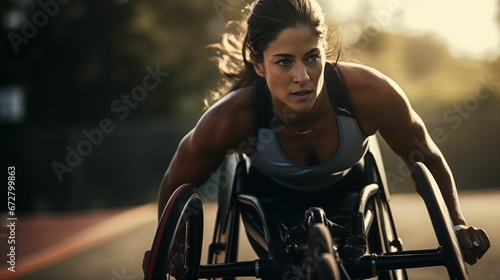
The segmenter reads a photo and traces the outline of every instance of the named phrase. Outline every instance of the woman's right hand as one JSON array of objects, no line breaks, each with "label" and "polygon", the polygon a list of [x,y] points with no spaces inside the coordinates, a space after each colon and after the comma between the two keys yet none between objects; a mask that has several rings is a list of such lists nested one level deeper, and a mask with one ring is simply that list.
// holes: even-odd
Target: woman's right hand
[{"label": "woman's right hand", "polygon": [[151,251],[149,250],[147,250],[144,254],[142,266],[144,276],[146,276],[146,271],[148,262],[149,262]]}]

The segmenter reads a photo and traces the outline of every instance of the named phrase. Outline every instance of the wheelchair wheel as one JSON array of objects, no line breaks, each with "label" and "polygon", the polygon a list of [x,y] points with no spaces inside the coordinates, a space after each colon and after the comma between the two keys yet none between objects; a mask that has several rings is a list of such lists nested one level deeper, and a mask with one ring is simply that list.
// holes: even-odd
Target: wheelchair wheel
[{"label": "wheelchair wheel", "polygon": [[158,279],[198,279],[201,257],[203,229],[203,211],[201,198],[193,186],[187,184],[181,186],[173,193],[166,206],[162,215],[154,238],[148,263],[145,275],[145,279],[149,280]]},{"label": "wheelchair wheel", "polygon": [[[233,208],[228,214],[226,218],[226,225],[224,225],[219,221],[219,217],[217,217],[214,229],[214,233],[212,243],[209,248],[208,260],[208,264],[232,263],[237,261],[238,246],[239,238],[238,234],[239,232],[239,213],[237,209]],[[234,277],[225,277],[224,280],[234,280]]]},{"label": "wheelchair wheel", "polygon": [[453,229],[453,225],[451,220],[445,203],[439,188],[432,175],[425,165],[421,163],[416,163],[414,166],[414,174],[416,182],[425,203],[438,241],[441,247],[445,266],[451,279],[469,279],[463,259],[462,253],[456,236]]},{"label": "wheelchair wheel", "polygon": [[[387,200],[383,199],[380,196],[375,198],[373,208],[369,210],[373,212],[374,217],[370,229],[367,234],[368,242],[368,249],[369,253],[384,254],[393,252],[402,251],[402,245],[400,240],[397,236],[395,226],[392,217],[390,206]],[[407,270],[403,269],[397,269],[399,270],[383,271],[377,275],[376,279],[381,280],[408,280]]]},{"label": "wheelchair wheel", "polygon": [[308,245],[306,262],[307,276],[307,280],[332,280],[341,279],[339,266],[334,251],[332,238],[328,229],[324,224],[314,224],[309,231],[308,238]]}]

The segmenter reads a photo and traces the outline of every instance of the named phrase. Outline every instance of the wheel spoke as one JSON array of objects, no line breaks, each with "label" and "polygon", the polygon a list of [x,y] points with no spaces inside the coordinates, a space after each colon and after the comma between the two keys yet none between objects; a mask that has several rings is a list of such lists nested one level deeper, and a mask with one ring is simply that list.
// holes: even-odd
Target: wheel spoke
[{"label": "wheel spoke", "polygon": [[[183,185],[176,190],[167,204],[161,218],[153,244],[152,250],[155,254],[150,258],[146,275],[146,279],[192,279],[197,278],[200,264],[203,223],[203,214],[201,198],[192,185]],[[191,215],[195,210],[198,215]]]}]

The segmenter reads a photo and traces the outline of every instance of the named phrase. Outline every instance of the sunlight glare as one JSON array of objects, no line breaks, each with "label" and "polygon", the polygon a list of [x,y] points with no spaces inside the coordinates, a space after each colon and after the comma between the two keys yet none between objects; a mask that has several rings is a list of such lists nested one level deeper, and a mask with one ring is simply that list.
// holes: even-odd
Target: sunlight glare
[{"label": "sunlight glare", "polygon": [[[335,21],[341,25],[345,33],[357,29],[350,26],[353,20],[360,19],[365,25],[371,21],[377,21],[380,15],[390,12],[390,20],[380,25],[385,31],[403,32],[407,34],[419,35],[424,34],[435,34],[446,42],[451,52],[455,55],[469,55],[475,57],[480,57],[500,53],[500,23],[495,22],[499,7],[498,1],[494,0],[471,1],[467,0],[442,0],[438,1],[428,0],[371,0],[369,1],[325,1],[329,8],[329,13]],[[362,25],[356,28],[358,29],[366,27]]]}]

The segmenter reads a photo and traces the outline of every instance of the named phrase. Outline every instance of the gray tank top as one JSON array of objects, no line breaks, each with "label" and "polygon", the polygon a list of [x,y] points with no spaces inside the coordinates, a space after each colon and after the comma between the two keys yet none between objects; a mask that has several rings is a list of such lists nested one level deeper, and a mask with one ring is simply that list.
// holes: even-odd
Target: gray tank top
[{"label": "gray tank top", "polygon": [[252,165],[275,182],[291,189],[303,191],[315,191],[328,188],[340,180],[362,159],[368,148],[368,140],[359,123],[354,110],[348,89],[342,74],[338,66],[332,66],[328,62],[325,73],[325,79],[328,93],[331,101],[336,111],[340,140],[338,149],[335,155],[324,163],[311,166],[307,166],[295,163],[286,156],[279,143],[276,129],[270,126],[274,117],[272,113],[271,97],[264,79],[259,80],[254,87],[253,95],[254,120],[256,132],[256,139],[255,148],[250,158]]}]

